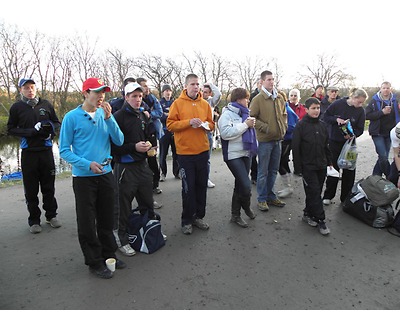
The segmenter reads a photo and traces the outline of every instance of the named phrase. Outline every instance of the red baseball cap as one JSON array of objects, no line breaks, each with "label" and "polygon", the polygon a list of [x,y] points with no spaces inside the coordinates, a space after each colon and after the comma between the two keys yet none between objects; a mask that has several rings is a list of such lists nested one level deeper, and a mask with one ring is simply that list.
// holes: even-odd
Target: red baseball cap
[{"label": "red baseball cap", "polygon": [[104,84],[104,81],[98,78],[89,78],[83,82],[82,92],[89,90],[93,91],[98,92],[104,89],[106,93],[107,92],[110,92],[111,88]]}]

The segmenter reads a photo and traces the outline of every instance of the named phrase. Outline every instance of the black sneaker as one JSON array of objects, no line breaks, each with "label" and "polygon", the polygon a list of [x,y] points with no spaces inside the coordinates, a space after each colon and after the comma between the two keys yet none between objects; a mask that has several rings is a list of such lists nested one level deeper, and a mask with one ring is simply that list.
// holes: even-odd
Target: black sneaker
[{"label": "black sneaker", "polygon": [[123,269],[127,267],[126,263],[125,263],[121,260],[120,259],[116,259],[116,269]]},{"label": "black sneaker", "polygon": [[157,187],[153,189],[153,193],[156,194],[161,194],[162,192],[162,190],[158,187]]},{"label": "black sneaker", "polygon": [[327,235],[330,233],[330,229],[326,226],[325,221],[319,221],[318,226],[319,231],[321,234],[326,236]]},{"label": "black sneaker", "polygon": [[97,276],[97,277],[105,279],[109,279],[113,277],[113,273],[104,265],[100,265],[102,266],[95,267],[89,266],[89,268],[90,272]]}]

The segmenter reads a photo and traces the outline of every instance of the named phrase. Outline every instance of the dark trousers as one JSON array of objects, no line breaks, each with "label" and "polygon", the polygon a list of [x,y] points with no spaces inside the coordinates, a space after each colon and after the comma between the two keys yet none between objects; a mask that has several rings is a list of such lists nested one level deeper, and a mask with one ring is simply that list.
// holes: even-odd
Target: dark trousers
[{"label": "dark trousers", "polygon": [[93,267],[97,267],[104,264],[104,260],[111,257],[115,258],[115,252],[117,247],[113,233],[113,216],[114,194],[114,180],[111,172],[107,174],[89,177],[73,177],[73,187],[75,198],[79,242],[85,259],[85,264]]},{"label": "dark trousers", "polygon": [[206,151],[197,155],[178,155],[178,161],[180,169],[180,173],[182,178],[182,208],[183,206],[181,221],[182,226],[192,224],[194,218],[204,218],[206,211],[206,207],[207,187],[209,172],[208,174],[209,167],[208,165],[209,151]]},{"label": "dark trousers", "polygon": [[289,165],[289,158],[292,147],[291,146],[292,140],[283,140],[282,143],[282,148],[280,162],[279,170],[278,170],[280,175],[284,175],[291,172]]},{"label": "dark trousers", "polygon": [[166,161],[169,149],[169,146],[171,146],[172,156],[172,168],[173,174],[176,178],[177,177],[179,173],[179,168],[177,160],[176,150],[173,133],[169,131],[165,131],[165,135],[159,140],[159,145],[160,149],[159,156],[159,160],[161,172],[165,177],[167,174],[167,161]]},{"label": "dark trousers", "polygon": [[160,170],[157,159],[157,156],[152,156],[154,157],[148,157],[147,159],[148,165],[151,170],[153,174],[152,179],[152,185],[153,189],[157,188],[159,186],[160,174]]},{"label": "dark trousers", "polygon": [[242,157],[236,159],[228,160],[226,163],[229,169],[232,173],[235,178],[234,187],[234,193],[235,193],[243,197],[249,197],[251,193],[251,183],[249,178],[250,162],[251,161],[249,157]]},{"label": "dark trousers", "polygon": [[39,185],[43,198],[43,208],[47,220],[54,218],[57,214],[58,205],[55,196],[55,178],[56,172],[52,148],[47,150],[35,152],[24,150],[22,150],[21,159],[21,164],[23,176],[23,181],[26,203],[29,214],[28,221],[29,226],[36,224],[40,224],[41,211],[39,207],[39,197],[38,199]]},{"label": "dark trousers", "polygon": [[116,201],[118,201],[118,211],[114,211],[114,233],[116,240],[118,246],[123,246],[129,243],[128,240],[128,230],[129,216],[132,210],[132,201],[136,198],[138,203],[140,212],[143,213],[147,210],[149,211],[149,217],[151,218],[154,212],[153,201],[153,186],[152,181],[153,173],[150,169],[146,161],[142,161],[126,164],[116,163],[114,167],[114,177],[116,181]]},{"label": "dark trousers", "polygon": [[257,155],[254,155],[251,159],[251,170],[250,174],[252,182],[253,181],[257,181],[258,167],[257,159]]},{"label": "dark trousers", "polygon": [[[356,170],[351,170],[343,169],[342,172],[341,193],[340,197],[340,201],[344,202],[348,194],[350,193],[355,181]],[[340,178],[328,176],[326,180],[326,188],[324,194],[323,199],[328,199],[330,200],[334,198],[336,193],[337,187]],[[332,155],[333,167],[338,171],[340,170],[337,164],[338,159],[345,141],[341,142],[329,141],[329,147],[331,151]]]},{"label": "dark trousers", "polygon": [[311,170],[303,169],[302,175],[303,183],[304,188],[306,197],[305,200],[305,206],[304,213],[315,221],[325,220],[325,214],[322,201],[321,196],[322,191],[326,176],[326,168],[319,170]]}]

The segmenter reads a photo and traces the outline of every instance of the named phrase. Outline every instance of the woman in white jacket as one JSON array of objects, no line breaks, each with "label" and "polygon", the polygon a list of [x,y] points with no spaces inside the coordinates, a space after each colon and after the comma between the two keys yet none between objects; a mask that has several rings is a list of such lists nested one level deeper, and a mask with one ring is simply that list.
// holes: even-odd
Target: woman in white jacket
[{"label": "woman in white jacket", "polygon": [[257,153],[257,142],[254,128],[255,122],[255,118],[249,116],[249,111],[248,106],[250,93],[244,88],[235,88],[231,94],[231,102],[223,110],[223,112],[218,122],[222,143],[223,158],[235,178],[235,184],[232,198],[231,213],[231,221],[244,228],[248,227],[248,224],[241,218],[240,213],[242,207],[246,214],[250,219],[254,219],[256,215],[250,208],[251,190],[251,182],[249,178],[249,173],[251,162],[251,157]]}]

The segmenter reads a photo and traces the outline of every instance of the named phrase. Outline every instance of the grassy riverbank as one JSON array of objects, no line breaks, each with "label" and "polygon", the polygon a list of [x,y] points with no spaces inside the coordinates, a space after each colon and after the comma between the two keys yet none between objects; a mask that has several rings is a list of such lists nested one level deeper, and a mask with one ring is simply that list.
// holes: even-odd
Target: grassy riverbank
[{"label": "grassy riverbank", "polygon": [[[0,184],[0,189],[9,187],[17,185],[22,185],[22,180],[15,180],[11,181],[1,181]],[[71,172],[69,171],[65,171],[56,175],[56,180],[63,179],[71,177]]]}]

